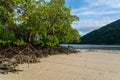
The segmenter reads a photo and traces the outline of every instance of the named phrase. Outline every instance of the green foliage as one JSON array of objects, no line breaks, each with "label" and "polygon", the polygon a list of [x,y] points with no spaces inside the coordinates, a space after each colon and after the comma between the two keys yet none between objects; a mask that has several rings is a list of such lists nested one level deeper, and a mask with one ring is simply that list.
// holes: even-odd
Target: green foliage
[{"label": "green foliage", "polygon": [[0,26],[0,44],[4,46],[4,45],[8,45],[14,42],[15,38],[16,40],[14,33],[12,32],[10,32],[4,29],[3,26]]},{"label": "green foliage", "polygon": [[54,45],[59,44],[59,41],[57,37],[52,35],[47,35],[44,40],[44,42],[45,44],[43,45],[48,46],[56,46]]},{"label": "green foliage", "polygon": [[97,30],[93,31],[82,37],[82,39],[81,43],[86,44],[120,44],[120,20],[118,20],[101,28]]},{"label": "green foliage", "polygon": [[25,46],[26,44],[23,39],[19,39],[21,40],[17,39],[14,43],[15,45],[20,46]]},{"label": "green foliage", "polygon": [[[79,20],[78,16],[72,15],[71,16],[70,9],[65,6],[65,0],[52,0],[49,2],[44,1],[46,0],[2,0],[0,3],[0,21],[1,25],[4,25],[0,28],[1,32],[0,34],[1,34],[4,36],[0,35],[0,40],[1,43],[18,45],[19,46],[23,46],[27,44],[34,44],[44,46],[55,46],[59,44],[60,43],[64,43],[79,42],[80,40],[80,36],[77,30],[72,28],[71,24],[75,21]],[[2,31],[3,31],[5,33],[3,34]]]},{"label": "green foliage", "polygon": [[80,43],[80,37],[79,32],[75,29],[71,29],[71,38],[70,43]]}]

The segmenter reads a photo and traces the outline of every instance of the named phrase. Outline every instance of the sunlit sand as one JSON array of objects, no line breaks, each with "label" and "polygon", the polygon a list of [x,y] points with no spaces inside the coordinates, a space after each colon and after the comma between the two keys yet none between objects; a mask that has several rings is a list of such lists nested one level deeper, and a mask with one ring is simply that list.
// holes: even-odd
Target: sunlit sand
[{"label": "sunlit sand", "polygon": [[83,50],[79,50],[82,51],[77,54],[63,55],[65,54],[59,55],[50,56],[47,58],[43,58],[41,59],[41,63],[33,64],[29,65],[29,69],[28,66],[28,64],[24,64],[19,66],[19,69],[23,70],[23,72],[19,72],[19,74],[10,73],[8,74],[2,75],[4,74],[0,74],[0,80],[120,80],[120,51],[114,50],[89,50],[85,49]]}]

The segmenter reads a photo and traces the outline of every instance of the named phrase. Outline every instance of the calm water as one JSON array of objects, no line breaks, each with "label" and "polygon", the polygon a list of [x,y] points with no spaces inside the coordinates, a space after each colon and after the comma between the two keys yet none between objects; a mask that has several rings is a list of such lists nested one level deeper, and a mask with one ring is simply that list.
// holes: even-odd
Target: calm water
[{"label": "calm water", "polygon": [[75,44],[59,44],[62,46],[71,46],[77,49],[107,49],[120,50],[120,45],[87,45]]}]

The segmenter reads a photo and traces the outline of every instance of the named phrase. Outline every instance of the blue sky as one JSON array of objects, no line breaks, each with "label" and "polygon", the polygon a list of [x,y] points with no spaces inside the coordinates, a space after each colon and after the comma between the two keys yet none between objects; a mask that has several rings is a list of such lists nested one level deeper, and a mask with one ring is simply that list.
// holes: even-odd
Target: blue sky
[{"label": "blue sky", "polygon": [[90,32],[91,31],[92,31],[108,24],[116,20],[120,19],[120,0],[66,0],[66,6],[71,8],[71,14],[77,15],[80,19],[80,21],[76,22],[73,23],[72,26],[77,29],[82,36]]}]

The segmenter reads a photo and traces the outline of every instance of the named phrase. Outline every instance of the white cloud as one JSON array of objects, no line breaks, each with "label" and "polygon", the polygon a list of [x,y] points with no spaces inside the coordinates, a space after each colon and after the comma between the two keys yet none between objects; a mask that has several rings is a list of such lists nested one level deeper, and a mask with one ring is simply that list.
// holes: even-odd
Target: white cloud
[{"label": "white cloud", "polygon": [[110,15],[115,14],[120,14],[120,11],[114,10],[107,10],[109,11],[105,10],[99,10],[99,13],[97,10],[95,11],[88,10],[90,11],[86,11],[79,13],[77,13],[78,17],[80,15],[105,15],[112,14]]},{"label": "white cloud", "polygon": [[77,16],[86,15],[107,15],[112,14],[110,15],[115,14],[120,14],[120,10],[119,9],[115,9],[103,8],[99,9],[95,8],[84,7],[82,8],[78,8],[71,11],[72,14],[76,14]]},{"label": "white cloud", "polygon": [[84,7],[77,8],[71,11],[71,13],[76,15],[81,18],[80,19],[80,21],[76,23],[78,24],[73,24],[74,28],[78,29],[80,34],[83,36],[84,35],[89,32],[99,28],[108,24],[118,19],[120,19],[120,14],[119,16],[120,12],[120,0],[84,0],[89,4],[86,6],[82,6]]},{"label": "white cloud", "polygon": [[88,5],[83,7],[77,8],[71,11],[73,12],[70,13],[74,14],[79,15],[77,16],[84,15],[99,15],[114,14],[120,14],[120,0],[85,0],[88,4]]},{"label": "white cloud", "polygon": [[106,17],[98,20],[94,19],[89,19],[81,20],[74,24],[72,26],[78,30],[79,30],[79,32],[82,36],[94,30],[104,26],[118,19],[108,18],[110,17]]},{"label": "white cloud", "polygon": [[120,0],[86,0],[86,2],[88,2],[90,6],[96,7],[99,6],[97,7],[101,6],[105,6],[111,8],[109,7],[114,8],[120,8]]}]

